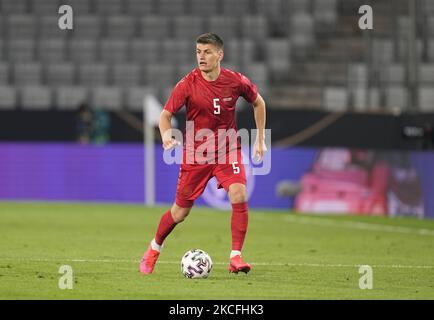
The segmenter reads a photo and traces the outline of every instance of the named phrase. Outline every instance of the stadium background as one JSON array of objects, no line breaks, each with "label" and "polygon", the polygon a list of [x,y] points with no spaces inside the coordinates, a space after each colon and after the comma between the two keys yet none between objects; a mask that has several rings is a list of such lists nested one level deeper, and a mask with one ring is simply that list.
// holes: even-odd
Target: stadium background
[{"label": "stadium background", "polygon": [[[434,189],[434,156],[432,152],[434,116],[434,8],[432,1],[280,0],[160,0],[73,0],[65,2],[54,0],[0,0],[0,200],[40,200],[144,203],[143,138],[143,97],[150,93],[163,104],[175,82],[195,66],[194,39],[200,32],[213,31],[225,39],[225,58],[223,66],[243,72],[257,84],[267,103],[267,128],[272,129],[272,172],[265,176],[255,176],[249,190],[251,208],[284,208],[310,212],[318,211],[389,215],[412,215],[420,217],[434,217],[434,201],[430,195]],[[156,140],[156,202],[172,203],[176,185],[177,167],[162,164],[160,143]],[[228,205],[227,199],[210,185],[199,204],[224,208]],[[71,4],[74,13],[73,30],[59,30],[60,4]],[[359,7],[366,4],[373,6],[373,30],[361,30],[358,25]],[[254,128],[253,114],[248,106],[240,100],[237,116],[239,128]],[[181,127],[186,115],[182,113],[176,116]]]},{"label": "stadium background", "polygon": [[[434,160],[432,132],[434,121],[434,1],[428,0],[81,0],[0,0],[0,299],[238,299],[434,299],[434,219],[434,207]],[[247,276],[227,273],[231,216],[226,196],[210,184],[187,220],[172,231],[152,276],[142,276],[138,271],[139,261],[174,196],[178,167],[164,164],[157,129],[151,145],[144,143],[154,130],[156,107],[164,102],[173,85],[194,66],[194,40],[198,34],[208,31],[217,32],[226,41],[224,66],[237,69],[256,82],[267,103],[267,128],[271,128],[271,173],[249,178],[249,229],[243,249],[243,258],[254,266]],[[180,258],[191,248],[201,248],[211,255],[214,267],[210,278],[192,282],[179,272]],[[156,206],[145,206],[145,160],[154,150]],[[237,110],[238,128],[255,128],[252,109],[241,100]],[[73,30],[59,30],[59,5],[68,4],[74,9]],[[369,4],[373,10],[373,30],[359,29],[360,6]],[[150,308],[167,316],[167,308],[151,301]],[[372,267],[372,286],[360,268]],[[65,290],[65,266],[74,271]],[[179,128],[183,130],[184,112],[175,115]],[[144,112],[144,97],[155,104],[147,104]]]}]

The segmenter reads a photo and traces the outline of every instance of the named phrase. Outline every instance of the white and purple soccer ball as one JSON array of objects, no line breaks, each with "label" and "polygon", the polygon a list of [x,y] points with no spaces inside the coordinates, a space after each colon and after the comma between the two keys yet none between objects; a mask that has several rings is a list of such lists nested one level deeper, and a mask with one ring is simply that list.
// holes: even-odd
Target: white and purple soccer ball
[{"label": "white and purple soccer ball", "polygon": [[205,251],[198,249],[192,249],[185,253],[181,260],[181,271],[183,275],[187,278],[207,278],[212,270],[212,261],[210,256]]}]

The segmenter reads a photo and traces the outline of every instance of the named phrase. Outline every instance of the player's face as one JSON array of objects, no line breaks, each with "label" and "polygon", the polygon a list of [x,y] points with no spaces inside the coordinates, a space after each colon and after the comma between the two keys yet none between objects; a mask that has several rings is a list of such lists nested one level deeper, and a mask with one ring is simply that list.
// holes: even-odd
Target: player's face
[{"label": "player's face", "polygon": [[223,58],[223,50],[218,48],[212,44],[197,44],[196,49],[197,62],[200,70],[207,73],[212,71],[218,68],[220,62]]}]

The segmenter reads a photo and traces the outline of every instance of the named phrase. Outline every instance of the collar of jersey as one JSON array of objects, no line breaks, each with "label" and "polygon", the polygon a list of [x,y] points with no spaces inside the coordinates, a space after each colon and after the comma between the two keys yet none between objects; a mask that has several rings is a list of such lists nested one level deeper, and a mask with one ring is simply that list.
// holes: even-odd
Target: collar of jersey
[{"label": "collar of jersey", "polygon": [[197,72],[198,72],[201,79],[207,83],[211,84],[215,84],[219,81],[221,77],[223,72],[223,68],[221,67],[219,76],[218,76],[216,80],[210,81],[206,80],[203,76],[199,68],[196,68]]}]

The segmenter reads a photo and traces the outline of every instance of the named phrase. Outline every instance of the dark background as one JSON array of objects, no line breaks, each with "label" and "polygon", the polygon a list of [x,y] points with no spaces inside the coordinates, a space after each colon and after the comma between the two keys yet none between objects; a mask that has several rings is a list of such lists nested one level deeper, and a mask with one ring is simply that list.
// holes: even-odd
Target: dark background
[{"label": "dark background", "polygon": [[[424,148],[423,139],[411,139],[403,137],[402,130],[404,126],[422,126],[427,123],[434,123],[434,114],[412,114],[408,113],[395,116],[388,114],[364,114],[347,112],[338,120],[317,134],[298,144],[300,146],[336,146],[379,149],[395,149],[416,150]],[[0,111],[0,141],[67,142],[75,142],[76,136],[76,111]],[[297,133],[310,126],[329,114],[325,111],[303,110],[276,110],[268,107],[267,114],[267,127],[272,129],[272,142],[276,143],[280,140]],[[111,142],[121,143],[126,142],[143,142],[143,133],[132,127],[114,112],[110,112],[111,121],[110,138]],[[237,114],[238,128],[255,128],[253,113],[251,109],[245,108]],[[180,113],[176,115],[182,129],[185,121],[185,113]],[[138,120],[143,120],[143,113],[133,113]]]}]

